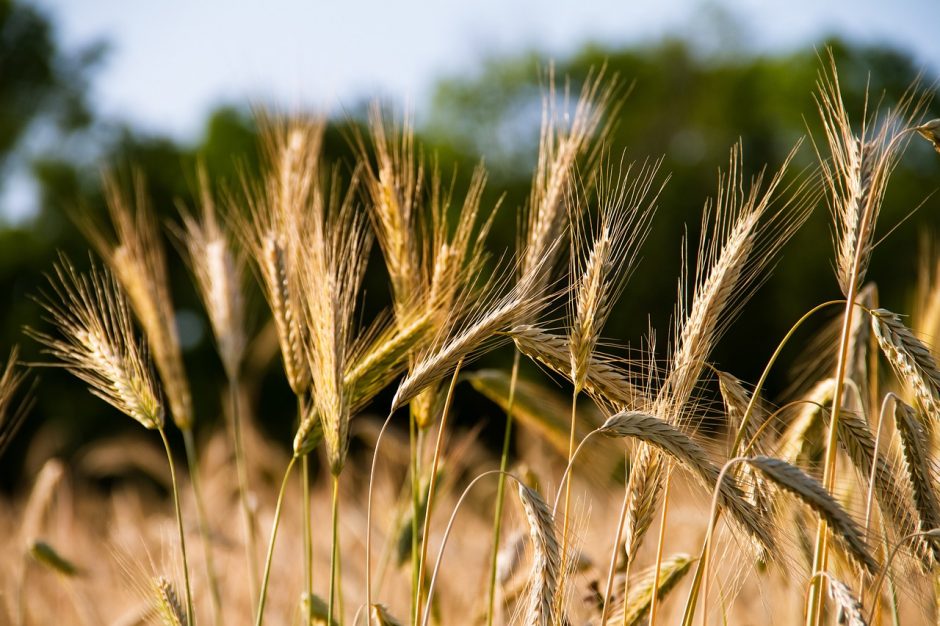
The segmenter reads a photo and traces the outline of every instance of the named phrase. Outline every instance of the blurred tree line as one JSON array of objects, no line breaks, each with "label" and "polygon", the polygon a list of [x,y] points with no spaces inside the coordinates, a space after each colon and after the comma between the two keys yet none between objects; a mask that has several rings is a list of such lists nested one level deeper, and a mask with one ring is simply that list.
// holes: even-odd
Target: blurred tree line
[{"label": "blurred tree line", "polygon": [[[163,221],[177,220],[177,202],[193,208],[197,162],[204,164],[217,191],[236,190],[258,172],[258,136],[251,112],[239,105],[217,109],[208,117],[201,137],[182,143],[97,116],[87,91],[107,47],[99,44],[79,50],[62,50],[49,17],[20,2],[0,0],[0,189],[10,181],[14,161],[27,166],[39,196],[39,212],[25,220],[0,225],[0,352],[19,343],[25,361],[41,360],[36,344],[22,335],[23,326],[42,326],[39,309],[29,297],[41,289],[60,249],[82,267],[88,263],[88,247],[69,215],[105,213],[99,174],[107,166],[126,179],[131,167],[145,173],[154,207]],[[603,67],[606,76],[618,76],[625,97],[607,147],[615,159],[625,150],[629,159],[663,158],[662,172],[671,174],[640,263],[607,326],[606,336],[638,346],[649,325],[658,330],[660,351],[665,347],[675,300],[683,236],[693,255],[704,201],[716,191],[718,167],[726,167],[730,147],[739,139],[743,143],[746,173],[757,173],[765,163],[773,170],[802,136],[821,137],[813,92],[821,60],[812,49],[776,56],[759,56],[740,51],[720,56],[705,54],[678,38],[638,48],[587,47],[554,65],[559,95],[567,85],[575,98],[585,77]],[[491,240],[496,257],[514,245],[518,209],[525,204],[537,149],[538,127],[548,74],[543,56],[535,53],[485,60],[475,75],[440,79],[416,126],[425,157],[440,162],[445,180],[453,174],[457,192],[467,185],[474,165],[483,157],[490,175],[483,206],[503,200]],[[720,366],[746,380],[755,380],[779,339],[799,316],[816,303],[840,296],[833,273],[828,211],[822,203],[785,250],[773,276],[750,301],[713,356]],[[886,306],[907,312],[915,279],[918,233],[934,231],[940,221],[935,190],[940,161],[925,142],[915,141],[892,177],[881,222],[885,233],[926,199],[925,205],[878,246],[870,273]],[[128,425],[63,371],[42,368],[35,409],[6,462],[9,468],[54,453],[73,455],[86,441]],[[224,380],[201,307],[185,266],[167,238],[173,290],[198,417],[205,424],[216,422]],[[918,74],[918,69],[903,52],[831,41],[850,112],[858,122],[868,84],[874,101],[890,107]],[[292,399],[272,350],[261,347],[258,373],[265,398],[264,428],[284,441],[291,426]],[[349,171],[354,163],[348,140],[364,121],[367,102],[357,104],[346,117],[330,119],[325,146],[326,159]],[[384,268],[377,252],[369,264],[365,320],[383,303]],[[499,411],[468,391],[457,401],[462,414],[495,418]],[[813,167],[817,159],[811,143],[805,142],[791,170]],[[266,322],[261,298],[255,295],[256,333]],[[772,380],[772,391],[785,387],[788,373],[781,367]],[[3,484],[11,485],[17,472],[5,471]],[[487,363],[504,364],[504,354],[488,357]],[[924,85],[935,85],[934,76],[924,76]]]}]

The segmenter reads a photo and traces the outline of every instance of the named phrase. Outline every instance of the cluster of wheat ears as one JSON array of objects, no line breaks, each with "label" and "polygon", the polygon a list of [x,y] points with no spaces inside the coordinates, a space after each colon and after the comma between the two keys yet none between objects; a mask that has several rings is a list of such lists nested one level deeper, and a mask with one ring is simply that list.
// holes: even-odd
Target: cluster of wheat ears
[{"label": "cluster of wheat ears", "polygon": [[[63,255],[38,300],[49,315],[28,332],[54,360],[88,384],[92,392],[161,437],[175,501],[175,531],[163,540],[167,565],[110,547],[142,601],[112,622],[211,623],[492,624],[654,624],[672,589],[688,589],[686,598],[670,597],[673,619],[682,623],[727,621],[754,578],[782,579],[791,613],[814,625],[830,619],[857,625],[937,611],[926,599],[940,597],[940,507],[935,486],[940,410],[940,368],[921,336],[940,331],[940,278],[930,271],[916,331],[900,315],[879,307],[876,287],[865,282],[888,178],[912,136],[921,135],[940,151],[940,121],[923,123],[926,101],[912,88],[891,111],[861,111],[861,128],[853,131],[831,59],[819,74],[817,100],[825,134],[813,142],[819,166],[793,175],[786,172],[797,145],[777,172],[744,180],[740,145],[733,148],[715,198],[706,205],[697,256],[683,272],[666,358],[657,355],[652,332],[629,359],[602,349],[603,327],[633,268],[666,180],[656,160],[630,164],[603,149],[605,135],[619,110],[617,83],[601,73],[587,80],[571,112],[564,98],[547,92],[532,190],[519,222],[518,250],[494,261],[486,245],[496,209],[481,206],[487,174],[479,166],[461,199],[421,157],[408,124],[389,125],[376,107],[367,132],[350,137],[358,163],[348,176],[320,159],[325,125],[321,118],[261,116],[264,172],[216,198],[203,172],[197,212],[182,208],[172,231],[193,272],[229,384],[220,479],[199,480],[216,439],[199,449],[159,228],[139,178],[128,192],[113,180],[105,181],[111,226],[81,223],[103,262],[83,274]],[[833,217],[836,277],[844,298],[819,304],[795,324],[752,387],[709,362],[713,347],[781,249],[816,205],[826,203]],[[65,547],[42,538],[43,516],[65,469],[47,464],[8,536],[27,541],[24,562],[4,576],[3,601],[10,624],[58,615],[101,624],[111,589],[94,598],[74,578],[95,576],[96,566],[72,562],[80,542]],[[298,406],[292,450],[285,466],[258,471],[263,453],[245,416],[246,265],[266,297],[283,369]],[[797,399],[779,407],[762,396],[763,383],[788,340],[804,321],[840,306],[833,362]],[[454,387],[466,379],[505,410],[505,435],[499,463],[467,460],[474,433],[448,445]],[[367,324],[361,322],[362,281],[373,238],[379,243],[390,285],[391,309]],[[540,474],[528,465],[510,463],[515,418],[561,459]],[[11,401],[24,376],[14,352],[0,382],[3,444],[27,412]],[[528,358],[572,389],[570,405],[519,374],[521,358]],[[512,371],[460,372],[474,357],[507,343],[515,347]],[[361,428],[354,419],[382,390],[397,384],[382,430]],[[52,604],[25,579],[37,562],[58,576],[69,600]],[[470,602],[436,598],[438,578],[457,596],[478,562],[484,575]],[[528,532],[501,532],[507,486],[514,492]],[[176,470],[167,435],[168,416],[182,434],[189,471],[185,480]],[[612,496],[612,524],[588,522],[583,503]],[[676,513],[679,493],[704,495],[696,523]],[[705,416],[715,412],[710,390],[726,423],[728,438],[700,432]],[[690,528],[691,553],[664,554],[667,538]],[[115,506],[102,525],[121,525],[121,507]],[[300,469],[300,494],[288,489],[294,469]],[[279,486],[272,513],[263,493]],[[460,515],[477,517],[475,527],[459,527]],[[310,480],[319,458],[326,481]],[[356,468],[351,459],[371,460],[368,471]],[[891,380],[878,372],[880,363],[890,364]],[[373,444],[349,449],[353,436]]]}]

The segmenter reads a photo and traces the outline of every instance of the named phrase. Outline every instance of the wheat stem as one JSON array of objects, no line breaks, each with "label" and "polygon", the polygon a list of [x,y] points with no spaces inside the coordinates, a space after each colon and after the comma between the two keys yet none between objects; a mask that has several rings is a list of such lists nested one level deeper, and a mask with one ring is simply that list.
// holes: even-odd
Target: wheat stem
[{"label": "wheat stem", "polygon": [[[311,500],[309,470],[309,452],[301,456],[302,486],[302,513],[303,535],[304,581],[304,588],[308,598],[312,599],[313,595],[312,564],[312,541],[311,516],[310,512]],[[297,394],[298,424],[302,423],[305,417],[305,412],[303,396]],[[304,624],[309,624],[312,618],[312,602],[307,602],[307,614],[304,619]]]},{"label": "wheat stem", "polygon": [[298,457],[292,456],[286,468],[279,491],[276,503],[274,518],[267,553],[261,588],[259,593],[258,610],[256,622],[256,626],[261,626],[266,600],[266,594],[269,581],[273,555],[280,519],[282,509],[283,499],[290,474]]},{"label": "wheat stem", "polygon": [[334,605],[338,564],[338,517],[339,513],[338,490],[339,486],[338,475],[332,474],[331,523],[331,560],[329,590],[328,608],[326,624],[333,624]]},{"label": "wheat stem", "polygon": [[366,580],[366,607],[372,607],[372,602],[371,564],[372,512],[373,491],[375,480],[375,473],[378,449],[382,439],[390,423],[393,415],[393,411],[390,411],[382,426],[376,439],[370,471],[369,486],[367,501],[366,524],[366,553],[365,558]]},{"label": "wheat stem", "polygon": [[421,492],[419,468],[419,453],[417,421],[414,408],[410,405],[409,412],[409,449],[410,453],[409,466],[411,481],[412,509],[411,522],[411,572],[412,576],[411,611],[411,625],[415,626],[419,615],[419,598],[421,586],[419,575],[419,521],[421,505]]},{"label": "wheat stem", "polygon": [[210,590],[210,594],[213,611],[213,620],[216,626],[221,625],[221,598],[218,580],[215,570],[207,518],[201,486],[200,472],[198,465],[198,457],[192,429],[188,427],[181,429],[184,442],[184,449],[197,512],[197,522],[203,547],[205,561]]},{"label": "wheat stem", "polygon": [[[457,382],[463,359],[460,359],[455,367],[446,396],[436,441],[431,468],[421,541],[421,554],[418,564],[418,590],[417,603],[418,609],[416,616],[421,614],[422,594],[424,570],[430,533],[430,525],[432,516],[437,474],[443,442],[443,438],[455,387]],[[430,606],[430,597],[428,601]]]},{"label": "wheat stem", "polygon": [[[625,493],[622,505],[616,534],[611,553],[611,557],[606,585],[602,603],[602,609],[601,626],[606,626],[609,612],[608,607],[613,586],[614,572],[616,567],[617,555],[620,548],[620,544],[626,519],[628,500],[628,495],[632,486],[633,473],[631,471],[625,487]],[[626,468],[627,454],[625,450],[624,459]],[[626,595],[624,599],[626,602]]]},{"label": "wheat stem", "polygon": [[498,480],[496,501],[493,525],[493,543],[489,581],[486,626],[492,626],[494,617],[497,564],[499,549],[502,519],[505,497],[505,474],[508,464],[509,451],[511,439],[513,416],[513,407],[520,360],[520,351],[515,349],[509,387],[506,411],[506,420],[499,469],[501,473]]},{"label": "wheat stem", "polygon": [[752,392],[748,406],[742,418],[730,451],[730,457],[738,454],[746,432],[749,421],[757,404],[758,398],[769,375],[771,369],[776,362],[783,349],[798,329],[811,317],[820,310],[839,304],[845,304],[847,300],[832,300],[817,305],[804,314],[788,331],[780,342],[769,360]]},{"label": "wheat stem", "polygon": [[[562,558],[561,571],[566,571],[568,555],[568,532],[570,524],[570,515],[571,478],[569,475],[565,487],[565,500],[563,514],[562,547],[561,546]],[[577,399],[579,390],[576,383],[572,394],[570,424],[569,444],[568,451],[568,463],[566,468],[566,472],[570,472],[573,467],[573,456],[575,447],[576,423],[576,411]],[[561,582],[562,588],[560,594],[563,598],[564,594],[564,578]]]},{"label": "wheat stem", "polygon": [[[662,498],[663,504],[658,540],[656,558],[654,570],[653,582],[649,615],[649,626],[655,626],[655,622],[657,614],[658,604],[657,600],[663,555],[669,499],[671,483],[671,471],[666,480],[665,486]],[[626,603],[627,599],[625,596],[624,600]]]},{"label": "wheat stem", "polygon": [[239,497],[245,529],[247,563],[248,567],[248,580],[250,597],[255,599],[258,588],[257,538],[254,518],[249,501],[250,489],[248,474],[247,456],[245,452],[239,398],[239,382],[237,377],[233,377],[229,383],[231,401],[232,423],[236,468],[239,484]]},{"label": "wheat stem", "polygon": [[160,427],[158,430],[165,449],[170,471],[178,529],[186,590],[187,604],[187,618],[190,625],[195,626],[195,616],[190,579],[189,568],[180,500],[178,483],[175,470],[175,466],[167,437],[164,428]]}]

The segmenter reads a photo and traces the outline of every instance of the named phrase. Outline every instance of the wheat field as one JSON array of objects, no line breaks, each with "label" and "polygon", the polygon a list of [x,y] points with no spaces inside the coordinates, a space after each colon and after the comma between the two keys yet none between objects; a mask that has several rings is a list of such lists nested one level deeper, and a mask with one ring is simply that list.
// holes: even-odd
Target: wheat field
[{"label": "wheat field", "polygon": [[[940,154],[940,120],[929,121],[929,103],[916,84],[890,109],[846,110],[833,57],[822,55],[815,98],[824,134],[797,142],[784,160],[746,177],[740,143],[731,147],[712,199],[703,199],[701,238],[655,252],[644,249],[668,175],[655,155],[635,163],[609,149],[604,138],[624,110],[623,83],[599,70],[570,98],[547,87],[529,200],[519,211],[516,250],[492,250],[489,240],[496,211],[517,209],[485,205],[486,167],[479,165],[466,192],[454,193],[436,160],[426,157],[409,124],[374,106],[365,132],[347,137],[357,163],[347,171],[321,157],[326,122],[322,117],[259,112],[263,173],[221,191],[200,168],[198,206],[182,206],[171,225],[156,220],[143,177],[105,176],[108,221],[79,220],[91,248],[87,260],[60,255],[37,299],[46,314],[26,328],[24,340],[43,345],[44,362],[23,364],[14,348],[0,380],[0,454],[30,411],[30,368],[64,367],[94,394],[139,424],[134,434],[91,447],[74,467],[53,458],[0,512],[0,622],[12,624],[392,624],[433,625],[940,624],[940,502],[938,496],[940,366],[927,338],[940,336],[940,256],[924,256],[914,311],[891,310],[865,276],[888,225],[877,225],[892,171],[911,141],[929,141]],[[842,294],[809,310],[778,343],[760,380],[743,381],[710,360],[715,347],[813,210],[831,215],[833,282]],[[659,253],[684,255],[668,336],[610,337],[603,330],[616,302],[630,296],[629,278]],[[168,276],[167,234],[177,245],[202,300],[227,383],[223,389],[196,389],[188,383]],[[268,345],[297,404],[292,440],[275,441],[265,434],[266,402],[246,361]],[[456,386],[470,387],[502,409],[502,448],[486,446],[476,423],[453,401]],[[388,287],[387,309],[372,320],[363,317],[364,278],[369,257],[381,258]],[[224,428],[196,436],[193,399],[198,394],[223,394]],[[766,378],[796,361],[804,379],[782,398],[767,397]],[[249,280],[264,294],[268,315],[257,337],[245,311]],[[813,345],[790,345],[797,329],[833,320]],[[477,358],[498,350],[512,357],[511,369],[477,368]],[[104,493],[76,477],[96,474],[129,476]],[[813,153],[816,165],[798,170],[797,154]]]}]

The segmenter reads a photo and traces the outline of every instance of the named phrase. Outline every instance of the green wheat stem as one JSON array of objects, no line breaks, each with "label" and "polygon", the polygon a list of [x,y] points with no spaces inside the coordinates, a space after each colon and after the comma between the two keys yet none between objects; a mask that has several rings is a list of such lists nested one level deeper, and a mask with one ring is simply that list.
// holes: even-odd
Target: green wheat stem
[{"label": "green wheat stem", "polygon": [[430,532],[430,525],[432,516],[437,474],[440,461],[440,457],[443,446],[443,437],[446,427],[454,391],[463,362],[462,357],[457,363],[448,388],[439,427],[431,466],[427,500],[426,502],[421,545],[421,553],[418,565],[418,577],[419,591],[417,599],[418,609],[416,617],[421,614],[422,592],[423,584],[424,568],[427,556],[427,549]]},{"label": "green wheat stem", "polygon": [[418,576],[419,560],[418,533],[418,521],[420,513],[420,480],[418,464],[417,425],[413,408],[409,413],[409,441],[412,506],[411,525],[411,571],[412,575],[411,612],[411,622],[412,626],[417,623],[419,607],[418,599],[420,592],[420,588]]},{"label": "green wheat stem", "polygon": [[163,427],[157,428],[162,440],[168,461],[171,477],[180,544],[186,591],[188,624],[195,626],[195,614],[192,595],[189,568],[180,500],[178,481],[176,475],[175,466],[167,437]]},{"label": "green wheat stem", "polygon": [[338,561],[338,491],[339,483],[337,474],[332,476],[331,521],[331,556],[328,610],[326,624],[332,624],[334,620],[334,605],[336,590],[337,569]]},{"label": "green wheat stem", "polygon": [[250,487],[248,475],[248,467],[244,444],[239,397],[239,384],[237,376],[229,381],[233,436],[236,468],[239,484],[239,497],[245,529],[247,564],[249,572],[248,579],[250,598],[256,597],[258,586],[257,539],[254,518],[249,502]]},{"label": "green wheat stem", "polygon": [[262,581],[261,589],[259,593],[258,610],[256,622],[256,626],[261,626],[266,602],[266,594],[269,582],[271,568],[274,548],[281,515],[283,501],[290,474],[297,459],[297,456],[292,456],[285,470],[284,476],[279,490],[268,548]]},{"label": "green wheat stem", "polygon": [[505,497],[505,473],[507,469],[512,429],[514,400],[520,361],[520,352],[515,350],[510,380],[506,412],[506,420],[499,468],[500,472],[497,488],[497,496],[493,524],[493,532],[492,549],[488,593],[487,619],[486,626],[492,626],[494,617],[497,565],[499,550],[502,520]]},{"label": "green wheat stem", "polygon": [[[301,459],[302,485],[302,512],[303,534],[304,574],[304,588],[308,598],[307,607],[307,614],[305,618],[305,623],[309,624],[312,617],[312,605],[313,590],[312,571],[312,536],[310,506],[311,508],[311,500],[309,476],[309,454],[304,454]],[[297,395],[298,424],[304,421],[304,407],[302,395]]]}]

